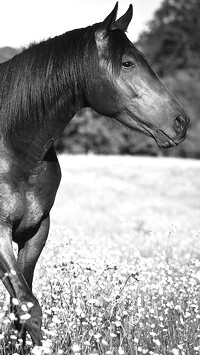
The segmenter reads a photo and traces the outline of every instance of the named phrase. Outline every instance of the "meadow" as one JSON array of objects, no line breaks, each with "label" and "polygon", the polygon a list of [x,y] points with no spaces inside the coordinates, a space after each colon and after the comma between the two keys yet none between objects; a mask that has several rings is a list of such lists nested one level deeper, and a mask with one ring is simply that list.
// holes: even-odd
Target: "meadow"
[{"label": "meadow", "polygon": [[[51,216],[51,229],[48,241],[36,268],[34,286],[34,292],[38,298],[43,310],[43,346],[44,354],[59,355],[63,354],[136,355],[148,354],[157,355],[191,355],[200,353],[200,244],[199,240],[200,228],[200,161],[168,158],[145,158],[125,156],[60,156],[59,158],[62,170],[62,181]],[[1,285],[0,302],[0,320],[1,324],[0,343],[0,355],[9,354],[20,354],[21,344],[12,326],[15,317],[9,310],[7,294]],[[27,349],[22,353],[31,354],[31,340],[27,337]],[[31,305],[21,305],[27,312]]]}]

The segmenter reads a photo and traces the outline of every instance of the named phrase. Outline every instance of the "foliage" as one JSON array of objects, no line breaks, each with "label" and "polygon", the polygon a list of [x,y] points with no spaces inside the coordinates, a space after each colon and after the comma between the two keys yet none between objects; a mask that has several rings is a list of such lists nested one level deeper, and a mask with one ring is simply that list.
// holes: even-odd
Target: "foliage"
[{"label": "foliage", "polygon": [[149,24],[148,30],[141,35],[139,39],[138,44],[142,49],[144,53],[154,65],[157,72],[161,75],[168,75],[173,73],[177,70],[183,69],[198,70],[200,69],[200,21],[199,17],[200,9],[200,4],[199,0],[164,0],[159,10],[157,10],[152,20]]}]

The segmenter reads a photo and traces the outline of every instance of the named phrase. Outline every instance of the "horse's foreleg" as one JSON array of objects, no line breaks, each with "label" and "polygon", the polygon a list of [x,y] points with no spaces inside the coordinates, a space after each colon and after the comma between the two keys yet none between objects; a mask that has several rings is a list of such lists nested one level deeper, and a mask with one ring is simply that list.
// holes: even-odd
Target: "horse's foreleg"
[{"label": "horse's foreleg", "polygon": [[17,260],[18,266],[30,288],[32,291],[32,283],[35,266],[45,244],[48,236],[50,221],[49,216],[42,221],[40,226],[36,234],[31,238],[25,242],[19,244],[18,256]]},{"label": "horse's foreleg", "polygon": [[[0,233],[1,231],[0,240],[0,275],[2,280],[11,296],[17,298],[21,304],[25,304],[29,302],[33,302],[33,306],[30,310],[30,317],[25,324],[26,328],[30,334],[34,345],[41,346],[41,328],[42,312],[37,300],[33,295],[28,285],[17,264],[16,258],[15,258],[12,246],[12,230],[7,226],[1,224]],[[23,314],[23,310],[18,306],[18,313],[19,319]]]},{"label": "horse's foreleg", "polygon": [[[32,289],[32,285],[33,277],[35,266],[47,239],[49,230],[49,226],[50,222],[49,220],[49,216],[42,221],[42,222],[36,234],[31,238],[25,242],[19,244],[18,256],[17,261],[18,266],[24,277],[30,289],[31,291]],[[22,329],[22,338],[25,345],[26,332],[27,328],[27,327]],[[20,329],[20,325],[19,323],[15,325]]]}]

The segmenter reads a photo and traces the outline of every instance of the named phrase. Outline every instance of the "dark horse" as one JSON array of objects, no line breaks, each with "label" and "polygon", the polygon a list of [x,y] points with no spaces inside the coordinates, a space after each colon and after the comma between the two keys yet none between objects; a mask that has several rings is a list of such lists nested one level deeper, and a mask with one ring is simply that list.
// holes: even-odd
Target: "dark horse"
[{"label": "dark horse", "polygon": [[[116,21],[117,5],[104,21],[82,29],[77,29],[56,37],[31,46],[10,60],[0,65],[0,180],[0,223],[1,227],[0,246],[0,275],[4,284],[12,298],[17,298],[20,305],[32,301],[33,307],[29,309],[30,317],[25,324],[25,330],[29,332],[34,346],[41,346],[41,330],[42,312],[37,300],[32,293],[32,284],[34,268],[47,239],[49,228],[49,213],[52,208],[61,177],[60,167],[53,146],[54,142],[78,110],[84,107],[91,107],[102,115],[113,117],[130,128],[139,130],[154,138],[159,146],[167,148],[179,144],[185,137],[189,120],[181,105],[159,80],[145,59],[128,39],[125,34],[132,17],[132,4],[124,15]],[[16,261],[12,247],[12,240],[18,244],[18,256]],[[16,310],[16,314],[19,319],[17,326],[20,330],[20,316],[24,313],[19,305]]]}]

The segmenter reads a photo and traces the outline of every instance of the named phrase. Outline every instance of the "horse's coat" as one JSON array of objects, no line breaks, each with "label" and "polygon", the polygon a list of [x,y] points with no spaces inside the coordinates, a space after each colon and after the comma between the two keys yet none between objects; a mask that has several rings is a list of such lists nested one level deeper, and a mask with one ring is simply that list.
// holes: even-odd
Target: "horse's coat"
[{"label": "horse's coat", "polygon": [[[42,312],[37,300],[32,293],[32,283],[34,268],[47,239],[49,228],[49,214],[54,202],[61,176],[59,164],[53,146],[55,139],[61,134],[65,127],[80,108],[89,106],[101,114],[113,117],[130,128],[137,129],[154,138],[161,147],[173,146],[184,140],[189,121],[182,107],[156,76],[144,58],[127,38],[125,32],[132,17],[132,7],[131,5],[125,15],[116,21],[117,6],[103,22],[89,27],[72,31],[32,46],[10,60],[0,65],[0,200],[0,224],[1,228],[0,243],[0,275],[11,296],[17,298],[20,303],[32,302],[33,306],[29,311],[31,318],[27,320],[25,328],[30,334],[34,345],[41,346],[41,330]],[[17,261],[12,248],[12,240],[18,244],[19,251]],[[18,319],[24,312],[19,306],[17,311]],[[20,321],[15,324],[20,331]]]}]

